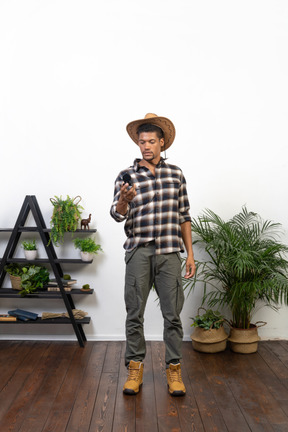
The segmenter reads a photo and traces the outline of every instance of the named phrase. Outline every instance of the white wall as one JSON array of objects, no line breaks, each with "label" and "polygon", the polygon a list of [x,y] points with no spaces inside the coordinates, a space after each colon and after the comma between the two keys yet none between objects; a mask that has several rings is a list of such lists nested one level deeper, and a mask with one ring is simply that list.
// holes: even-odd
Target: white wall
[{"label": "white wall", "polygon": [[[119,171],[132,163],[140,152],[125,131],[126,124],[150,111],[171,118],[177,127],[176,141],[168,152],[169,162],[180,165],[186,177],[191,204],[191,215],[196,216],[207,206],[227,218],[239,211],[244,204],[264,217],[282,223],[287,233],[287,168],[288,66],[287,53],[288,31],[288,3],[284,0],[235,1],[147,0],[143,2],[132,0],[81,1],[67,0],[41,1],[3,0],[0,4],[0,92],[1,198],[0,227],[13,226],[25,195],[35,193],[48,226],[52,208],[49,199],[55,195],[81,195],[86,215],[92,212],[92,226],[98,228],[97,237],[105,252],[90,267],[65,268],[82,283],[90,282],[95,288],[95,294],[77,302],[77,306],[89,312],[93,322],[85,329],[89,339],[123,339],[125,314],[123,295],[124,262],[122,245],[124,241],[123,225],[115,223],[109,216],[114,180]],[[262,337],[287,338],[287,308],[283,307],[278,314],[264,309],[255,317],[268,322],[261,332]],[[146,309],[146,338],[159,339],[162,334],[162,318],[153,294]],[[8,299],[1,303],[1,313],[14,306],[39,311],[63,310],[62,304],[57,301],[25,303],[20,298],[17,304]],[[200,303],[201,288],[186,300],[182,316],[186,340],[190,333],[190,317],[195,314]],[[7,325],[4,337],[43,337],[44,327],[14,327]],[[75,337],[69,328],[46,326],[46,334],[55,337]],[[77,252],[68,245],[58,252],[60,256],[77,256]],[[3,253],[4,244],[1,240],[0,246]]]}]

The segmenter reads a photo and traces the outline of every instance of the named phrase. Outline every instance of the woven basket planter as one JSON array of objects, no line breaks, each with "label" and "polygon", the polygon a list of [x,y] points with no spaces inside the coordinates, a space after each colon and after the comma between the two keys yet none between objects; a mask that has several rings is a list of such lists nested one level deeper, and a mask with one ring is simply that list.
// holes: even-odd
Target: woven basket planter
[{"label": "woven basket planter", "polygon": [[223,326],[218,329],[212,329],[206,330],[197,326],[191,336],[192,344],[193,348],[197,351],[207,353],[215,353],[223,351],[226,349],[228,335],[227,335]]},{"label": "woven basket planter", "polygon": [[230,347],[232,351],[236,353],[247,354],[253,353],[257,352],[258,348],[258,342],[260,339],[258,335],[258,328],[256,324],[254,326],[252,323],[250,329],[240,329],[231,327],[230,334],[228,339],[230,343]]},{"label": "woven basket planter", "polygon": [[18,276],[9,275],[10,277],[12,288],[13,289],[18,290],[22,290],[21,283],[21,278],[22,277]]}]

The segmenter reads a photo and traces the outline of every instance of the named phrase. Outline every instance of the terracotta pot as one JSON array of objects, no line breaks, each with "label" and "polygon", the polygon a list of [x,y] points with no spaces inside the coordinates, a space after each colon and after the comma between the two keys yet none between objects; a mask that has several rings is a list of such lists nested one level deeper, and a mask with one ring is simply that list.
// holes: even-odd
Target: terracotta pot
[{"label": "terracotta pot", "polygon": [[197,351],[208,353],[214,353],[223,351],[226,349],[227,341],[228,336],[223,326],[218,329],[212,329],[206,330],[197,326],[191,336],[192,344],[193,348]]}]

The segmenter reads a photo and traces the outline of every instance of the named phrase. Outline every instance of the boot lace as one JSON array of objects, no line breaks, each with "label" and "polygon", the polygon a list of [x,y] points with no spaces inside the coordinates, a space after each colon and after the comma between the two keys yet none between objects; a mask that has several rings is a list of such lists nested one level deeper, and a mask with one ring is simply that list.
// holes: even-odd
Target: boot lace
[{"label": "boot lace", "polygon": [[171,382],[177,382],[182,383],[182,380],[181,369],[175,370],[171,370],[170,368],[169,373],[169,374]]},{"label": "boot lace", "polygon": [[138,379],[140,369],[139,371],[139,369],[135,369],[129,368],[128,370],[129,372],[127,380],[132,380],[137,381]]}]

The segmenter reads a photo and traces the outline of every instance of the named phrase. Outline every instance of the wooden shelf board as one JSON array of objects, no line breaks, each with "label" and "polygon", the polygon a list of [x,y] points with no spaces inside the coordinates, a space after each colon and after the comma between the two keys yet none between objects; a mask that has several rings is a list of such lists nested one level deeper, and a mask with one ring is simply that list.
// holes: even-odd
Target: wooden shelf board
[{"label": "wooden shelf board", "polygon": [[[24,258],[8,258],[7,261],[9,263],[36,263],[42,264],[45,263],[50,263],[50,260],[47,258],[38,258],[34,260],[28,260]],[[84,261],[80,259],[57,258],[54,259],[54,260],[55,263],[72,264],[90,264],[94,261],[93,260],[89,261]]]},{"label": "wooden shelf board", "polygon": [[[17,230],[17,231],[24,232],[39,232],[39,231],[38,227],[34,226],[20,226]],[[65,234],[82,233],[92,233],[97,232],[97,229],[93,229],[85,230],[81,229],[77,229],[74,231],[69,231]],[[13,230],[13,228],[0,228],[0,232],[12,232]],[[51,232],[51,229],[45,228],[43,228],[43,232]]]},{"label": "wooden shelf board", "polygon": [[[42,320],[41,316],[35,320],[21,321],[22,320],[12,321],[0,321],[0,325],[5,324],[33,324],[31,325],[38,324],[71,324],[71,320],[68,318],[62,317],[64,318],[55,318]],[[89,324],[91,320],[91,317],[83,317],[85,318],[79,320],[75,319],[76,324]]]},{"label": "wooden shelf board", "polygon": [[[55,298],[57,299],[62,298],[61,292],[59,291],[47,291],[45,290],[36,292],[32,294],[29,294],[24,297],[21,297],[18,290],[14,290],[10,288],[0,288],[0,298],[18,298],[22,299],[29,298],[36,298],[40,299],[47,298]],[[94,290],[95,289],[91,289],[91,290],[87,292],[80,289],[75,289],[75,288],[70,291],[65,291],[66,295],[88,295],[93,294]]]}]

